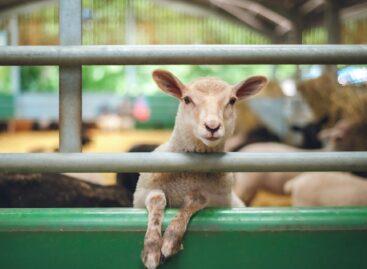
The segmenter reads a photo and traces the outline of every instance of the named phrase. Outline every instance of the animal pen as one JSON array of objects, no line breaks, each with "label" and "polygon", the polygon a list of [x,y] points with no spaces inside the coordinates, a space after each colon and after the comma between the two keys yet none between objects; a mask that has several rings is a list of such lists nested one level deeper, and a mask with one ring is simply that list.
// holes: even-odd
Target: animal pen
[{"label": "animal pen", "polygon": [[[0,65],[58,65],[60,74],[60,153],[0,154],[0,171],[25,173],[70,172],[163,172],[186,171],[205,172],[228,171],[236,172],[245,171],[367,171],[367,152],[238,153],[213,154],[157,153],[81,154],[81,85],[82,65],[212,64],[367,64],[367,45],[275,45],[253,46],[232,45],[158,46],[81,46],[81,0],[62,0],[60,4],[60,32],[61,46],[0,47]],[[162,267],[181,268],[310,268],[367,268],[367,258],[365,254],[367,238],[367,208],[333,208],[313,209],[305,208],[275,209],[213,209],[201,211],[190,223],[185,242],[185,250]],[[146,226],[146,211],[134,209],[0,209],[0,268],[124,268],[137,268],[142,267],[139,257]],[[168,210],[164,226],[172,219],[176,210]]]}]

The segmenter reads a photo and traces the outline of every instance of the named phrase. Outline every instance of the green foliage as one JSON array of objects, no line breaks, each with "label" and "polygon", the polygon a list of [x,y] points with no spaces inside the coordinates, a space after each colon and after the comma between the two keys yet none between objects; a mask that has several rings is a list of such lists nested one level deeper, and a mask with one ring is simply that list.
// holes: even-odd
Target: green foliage
[{"label": "green foliage", "polygon": [[7,67],[1,66],[0,69],[0,93],[10,93],[11,89],[11,67]]},{"label": "green foliage", "polygon": [[104,91],[124,93],[123,89],[126,88],[124,84],[125,84],[125,74],[123,66],[83,66],[83,89],[87,91],[100,92],[104,92]]},{"label": "green foliage", "polygon": [[302,43],[305,44],[326,44],[327,42],[327,30],[323,27],[318,26],[320,27],[315,27],[304,31],[302,38]]},{"label": "green foliage", "polygon": [[58,67],[50,66],[46,67],[32,66],[26,66],[21,68],[21,89],[26,92],[50,92],[57,91],[58,87]]},{"label": "green foliage", "polygon": [[[87,66],[83,67],[83,90],[93,92],[112,92],[124,95],[137,96],[142,94],[151,95],[156,94],[158,89],[151,77],[152,71],[158,68],[169,70],[181,79],[185,83],[189,82],[198,77],[211,76],[219,77],[230,83],[236,83],[253,75],[263,75],[271,77],[272,69],[272,65],[188,65],[156,66],[151,65],[149,66],[131,66],[127,67],[119,66]],[[55,92],[58,88],[58,67],[36,67],[21,67],[21,86],[23,91],[28,92]],[[294,65],[278,65],[276,74],[278,79],[284,79],[294,76],[295,70]],[[10,74],[5,73],[4,77],[10,85]],[[127,74],[129,73],[128,68],[133,72],[131,79]],[[2,72],[0,68],[0,81]],[[11,89],[8,85],[6,89]]]}]

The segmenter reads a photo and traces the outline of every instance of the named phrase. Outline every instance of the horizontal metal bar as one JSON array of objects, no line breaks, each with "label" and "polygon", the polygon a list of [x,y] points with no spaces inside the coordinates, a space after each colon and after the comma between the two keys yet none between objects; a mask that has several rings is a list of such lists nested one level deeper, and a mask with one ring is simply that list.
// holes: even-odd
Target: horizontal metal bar
[{"label": "horizontal metal bar", "polygon": [[155,64],[159,65],[168,64],[367,64],[367,45],[146,45],[142,46],[134,45],[128,45],[118,46],[108,45],[106,46],[16,46],[18,47],[4,46],[0,47],[0,65],[134,65]]},{"label": "horizontal metal bar", "polygon": [[[189,231],[213,231],[217,232],[228,231],[264,232],[269,231],[298,231],[367,230],[367,208],[358,208],[288,208],[267,208],[261,209],[251,208],[230,210],[226,209],[217,210],[209,209],[200,212],[190,221]],[[0,209],[0,231],[10,232],[21,231],[53,232],[78,231],[103,231],[146,232],[146,210],[134,209],[114,209],[110,208],[98,209],[89,208],[79,209],[21,209]],[[165,228],[176,214],[178,210],[166,210],[164,222]]]},{"label": "horizontal metal bar", "polygon": [[176,172],[181,171],[204,172],[233,171],[231,172],[272,171],[367,171],[367,152],[307,152],[277,153],[240,153],[236,152],[207,154],[189,153],[180,153],[155,152],[151,153],[40,153],[18,154],[10,153],[0,154],[0,172],[20,172],[24,173],[45,172]]}]

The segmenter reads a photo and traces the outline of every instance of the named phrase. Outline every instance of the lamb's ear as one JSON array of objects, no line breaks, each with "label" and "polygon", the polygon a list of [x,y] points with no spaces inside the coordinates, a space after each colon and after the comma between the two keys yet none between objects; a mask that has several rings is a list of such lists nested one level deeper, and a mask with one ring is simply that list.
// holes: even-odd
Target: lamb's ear
[{"label": "lamb's ear", "polygon": [[328,128],[330,129],[325,129],[318,133],[317,135],[318,139],[322,140],[323,141],[328,141],[330,140],[335,141],[342,140],[345,136],[345,132],[341,131],[343,130],[332,128]]},{"label": "lamb's ear", "polygon": [[338,122],[337,121],[336,125],[331,128],[325,129],[318,133],[318,138],[321,140],[327,140],[340,141],[344,139],[348,134],[353,127],[352,123],[345,120],[342,120]]},{"label": "lamb's ear", "polygon": [[266,77],[262,76],[253,76],[244,81],[241,82],[234,86],[234,89],[236,93],[236,95],[238,99],[242,99],[256,94],[266,85],[268,81]]},{"label": "lamb's ear", "polygon": [[154,71],[152,76],[159,88],[163,90],[165,92],[175,97],[180,99],[183,95],[183,91],[185,86],[180,82],[180,80],[171,73],[169,71],[161,70],[160,71],[159,69]]}]

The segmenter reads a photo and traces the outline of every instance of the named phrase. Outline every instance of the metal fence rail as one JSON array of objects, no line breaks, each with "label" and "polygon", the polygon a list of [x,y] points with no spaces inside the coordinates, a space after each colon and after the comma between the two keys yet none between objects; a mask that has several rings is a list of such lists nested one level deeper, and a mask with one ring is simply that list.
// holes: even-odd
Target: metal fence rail
[{"label": "metal fence rail", "polygon": [[239,172],[243,171],[247,172],[254,171],[283,171],[287,172],[294,171],[367,171],[367,152],[311,152],[273,153],[222,153],[206,154],[154,152],[152,153],[59,153],[0,154],[0,172],[20,172],[24,173],[45,172],[164,172],[176,172],[181,171],[204,172],[213,172],[226,171]]},{"label": "metal fence rail", "polygon": [[0,65],[121,65],[168,64],[363,64],[367,63],[367,45],[151,45],[137,46],[125,45],[120,46],[108,45],[106,46],[20,46],[16,47],[8,46],[0,47]]}]

